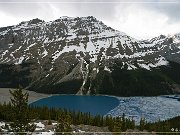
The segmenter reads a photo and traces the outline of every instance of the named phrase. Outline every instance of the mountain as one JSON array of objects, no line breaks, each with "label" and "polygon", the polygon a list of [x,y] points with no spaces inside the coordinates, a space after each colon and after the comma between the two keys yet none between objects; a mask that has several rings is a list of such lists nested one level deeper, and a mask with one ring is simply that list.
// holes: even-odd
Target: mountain
[{"label": "mountain", "polygon": [[[152,86],[153,92],[149,95],[170,94],[175,93],[174,87],[180,84],[179,77],[174,77],[180,73],[178,69],[180,62],[180,34],[169,36],[161,35],[152,39],[140,41],[131,37],[124,33],[107,26],[101,21],[92,16],[84,17],[75,17],[77,18],[63,16],[54,21],[46,22],[37,18],[29,21],[21,22],[20,24],[12,26],[0,28],[0,87],[17,87],[20,85],[29,90],[48,93],[87,94],[101,94],[124,95],[128,96],[135,95],[147,95],[146,90]],[[137,91],[130,90],[137,85]],[[147,76],[151,78],[153,80],[147,80]],[[141,86],[142,83],[148,87]],[[124,79],[120,77],[124,75]]]}]

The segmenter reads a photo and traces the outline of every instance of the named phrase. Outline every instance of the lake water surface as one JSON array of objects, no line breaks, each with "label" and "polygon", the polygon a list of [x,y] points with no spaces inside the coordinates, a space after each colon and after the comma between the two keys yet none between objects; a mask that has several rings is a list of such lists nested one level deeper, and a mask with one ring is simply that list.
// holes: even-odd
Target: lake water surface
[{"label": "lake water surface", "polygon": [[45,106],[56,108],[65,108],[74,111],[89,112],[94,115],[96,114],[107,115],[118,116],[122,116],[124,112],[126,116],[132,117],[137,123],[139,122],[141,118],[145,118],[146,120],[150,122],[154,122],[159,120],[165,120],[176,116],[180,116],[180,95],[176,96],[175,95],[169,96],[146,97],[121,97],[99,96],[88,96],[68,95],[55,95],[57,96],[53,96],[46,98],[41,99],[35,102],[31,103],[31,105],[40,106]]},{"label": "lake water surface", "polygon": [[57,96],[53,96],[46,98],[41,99],[35,102],[31,103],[31,105],[38,106],[45,106],[45,105],[51,108],[66,108],[66,109],[74,111],[89,112],[94,115],[99,114],[104,115],[108,113],[109,111],[113,109],[119,105],[119,101],[118,99],[114,97],[104,96],[87,96],[69,95],[55,95]]}]

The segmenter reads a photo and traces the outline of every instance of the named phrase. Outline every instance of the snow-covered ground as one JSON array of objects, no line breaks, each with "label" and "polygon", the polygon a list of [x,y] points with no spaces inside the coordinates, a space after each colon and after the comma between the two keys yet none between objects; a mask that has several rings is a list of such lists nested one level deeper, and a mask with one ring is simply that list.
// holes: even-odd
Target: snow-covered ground
[{"label": "snow-covered ground", "polygon": [[[36,126],[35,133],[34,131],[32,135],[53,135],[54,133],[54,131],[50,130],[46,131],[48,130],[45,130],[45,124],[41,122],[37,122],[33,123],[37,125]],[[5,122],[1,121],[0,123],[0,127],[4,127],[5,126]],[[8,135],[11,133],[4,133],[4,135]],[[58,123],[52,123],[52,125],[56,125]],[[2,131],[7,131],[3,129],[2,129]]]},{"label": "snow-covered ground", "polygon": [[127,117],[133,118],[138,124],[141,118],[145,118],[148,122],[154,122],[159,120],[164,120],[175,117],[176,116],[180,116],[180,95],[178,96],[167,96],[149,97],[116,97],[119,99],[120,103],[119,105],[108,113],[108,115],[117,116],[122,116],[123,112]]},{"label": "snow-covered ground", "polygon": [[[52,125],[47,125],[47,121],[43,120],[45,121],[40,121],[33,123],[36,124],[36,128],[34,132],[33,131],[32,135],[54,135],[55,133],[55,128],[57,124],[58,123],[54,121],[53,123],[52,121]],[[104,128],[94,126],[86,125],[78,125],[74,126],[76,125],[71,125],[72,129],[72,133],[75,134],[79,134],[77,135],[82,134],[88,132],[109,132],[108,128],[106,127],[102,127]],[[6,131],[3,133],[3,135],[14,135],[11,131],[11,133],[8,132],[3,129],[2,131]],[[5,125],[5,122],[0,122],[0,127]],[[64,133],[65,135],[67,134],[65,133]],[[0,134],[1,135],[1,132]]]}]

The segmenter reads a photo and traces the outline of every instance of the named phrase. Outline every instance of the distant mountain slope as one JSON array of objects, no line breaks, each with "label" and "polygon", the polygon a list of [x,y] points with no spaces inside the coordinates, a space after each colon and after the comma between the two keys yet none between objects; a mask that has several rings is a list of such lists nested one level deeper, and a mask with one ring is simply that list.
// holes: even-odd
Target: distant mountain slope
[{"label": "distant mountain slope", "polygon": [[[87,17],[79,17],[75,18],[69,17],[62,17],[54,21],[48,22],[39,19],[35,19],[12,26],[0,28],[0,87],[16,87],[20,84],[27,89],[47,93],[64,93],[83,94],[98,93],[98,92],[93,83],[97,80],[99,75],[102,71],[111,74],[115,73],[115,69],[112,66],[118,61],[122,62],[122,68],[126,68],[126,72],[127,72],[133,75],[136,71],[137,76],[141,77],[139,72],[153,74],[154,78],[159,77],[153,71],[159,67],[162,67],[170,65],[168,61],[173,61],[180,64],[180,33],[172,36],[167,36],[161,35],[150,40],[139,41],[131,37],[124,33],[107,26],[102,22],[91,16]],[[168,85],[159,85],[156,89],[162,86],[168,89],[155,94],[165,94],[172,93],[172,89],[170,85],[175,84],[169,82],[173,77],[168,78]],[[127,85],[122,83],[122,86],[118,85],[116,89],[121,91],[118,87],[124,87]],[[148,80],[143,80],[145,84]],[[99,81],[103,81],[101,77]],[[150,82],[149,86],[154,82]],[[163,80],[165,83],[167,80]]]}]

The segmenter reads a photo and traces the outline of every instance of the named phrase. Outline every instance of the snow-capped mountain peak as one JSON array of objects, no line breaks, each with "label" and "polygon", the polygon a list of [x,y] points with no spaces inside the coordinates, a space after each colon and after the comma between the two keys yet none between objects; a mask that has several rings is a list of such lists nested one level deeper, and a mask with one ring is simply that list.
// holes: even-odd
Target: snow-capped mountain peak
[{"label": "snow-capped mountain peak", "polygon": [[29,63],[32,81],[33,80],[52,78],[49,83],[55,83],[60,82],[61,79],[71,72],[71,78],[76,75],[78,79],[87,76],[87,72],[93,78],[98,73],[100,69],[104,69],[106,71],[111,72],[112,66],[115,61],[122,61],[123,67],[127,66],[127,70],[135,70],[139,68],[144,68],[148,70],[163,65],[167,65],[169,60],[180,62],[180,54],[179,41],[180,39],[178,34],[171,37],[161,35],[150,40],[139,41],[131,37],[124,33],[107,26],[101,21],[92,16],[82,17],[68,17],[64,16],[54,21],[46,22],[37,18],[29,21],[21,22],[20,24],[12,26],[0,28],[0,64],[15,64],[17,67],[23,65],[23,63]]}]

